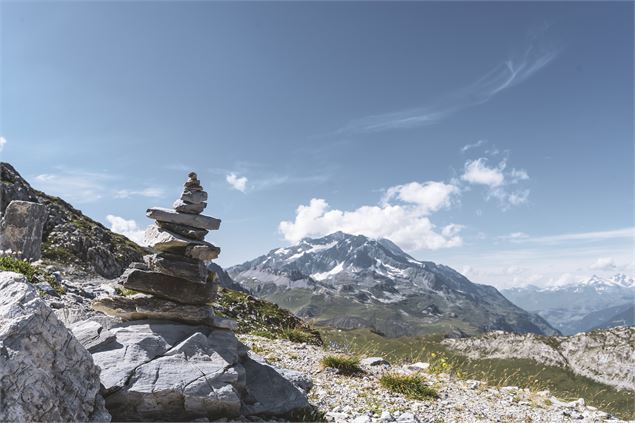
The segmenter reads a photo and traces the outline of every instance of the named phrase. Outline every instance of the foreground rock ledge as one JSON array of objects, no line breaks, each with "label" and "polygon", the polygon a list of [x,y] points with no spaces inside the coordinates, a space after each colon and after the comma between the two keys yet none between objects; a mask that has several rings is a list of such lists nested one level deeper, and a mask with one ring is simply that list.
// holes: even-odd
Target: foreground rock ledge
[{"label": "foreground rock ledge", "polygon": [[58,319],[53,312],[38,296],[35,289],[27,282],[24,276],[10,272],[0,272],[0,421],[110,421],[110,415],[105,411],[103,398],[100,394],[100,373],[90,354]]},{"label": "foreground rock ledge", "polygon": [[99,321],[90,320],[73,325],[73,331],[90,344],[94,362],[102,368],[101,379],[107,406],[115,421],[190,421],[194,419],[245,416],[286,416],[309,408],[306,391],[282,376],[284,372],[250,359],[245,346],[239,342],[232,331],[156,320],[145,320],[117,323],[103,319]]}]

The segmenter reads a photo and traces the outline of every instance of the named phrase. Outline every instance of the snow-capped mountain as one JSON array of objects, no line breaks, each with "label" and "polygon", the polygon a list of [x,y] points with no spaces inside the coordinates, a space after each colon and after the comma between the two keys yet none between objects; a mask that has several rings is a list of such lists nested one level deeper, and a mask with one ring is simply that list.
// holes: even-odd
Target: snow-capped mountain
[{"label": "snow-capped mountain", "polygon": [[374,240],[360,235],[355,236],[339,232],[320,238],[303,240],[295,246],[276,249],[251,261],[227,269],[231,277],[254,294],[274,302],[318,323],[344,328],[368,327],[392,336],[438,332],[470,333],[498,329],[511,331],[553,334],[557,332],[542,319],[515,306],[491,286],[475,284],[450,267],[429,262],[416,260],[387,239]]},{"label": "snow-capped mountain", "polygon": [[624,313],[635,300],[635,280],[623,274],[617,274],[609,278],[594,275],[589,278],[576,283],[550,287],[538,287],[530,285],[526,287],[507,289],[500,291],[510,300],[517,305],[529,311],[538,313],[550,323],[564,334],[572,334],[593,329],[597,327],[607,327],[608,322],[619,322],[623,325],[633,324],[634,317],[628,318],[628,312]]}]

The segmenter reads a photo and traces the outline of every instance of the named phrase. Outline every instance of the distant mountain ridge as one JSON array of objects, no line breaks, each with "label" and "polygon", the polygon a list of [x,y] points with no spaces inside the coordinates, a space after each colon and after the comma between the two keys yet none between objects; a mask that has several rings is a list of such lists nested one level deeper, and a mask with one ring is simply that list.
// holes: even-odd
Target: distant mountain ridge
[{"label": "distant mountain ridge", "polygon": [[353,235],[337,232],[321,238],[306,238],[294,246],[275,249],[253,260],[227,269],[228,274],[237,282],[256,295],[271,301],[319,324],[345,328],[367,327],[392,336],[434,333],[468,334],[492,330],[554,334],[558,332],[538,316],[528,313],[507,300],[493,287],[473,283],[452,268],[431,262],[416,260],[387,239],[376,240],[360,235]]},{"label": "distant mountain ridge", "polygon": [[629,310],[633,310],[632,306],[635,301],[635,281],[632,277],[619,273],[609,278],[594,275],[580,282],[551,287],[538,287],[531,285],[525,287],[507,289],[500,291],[513,303],[531,312],[536,312],[564,334],[573,334],[599,328],[603,328],[621,325],[629,326],[635,324],[635,316]]}]

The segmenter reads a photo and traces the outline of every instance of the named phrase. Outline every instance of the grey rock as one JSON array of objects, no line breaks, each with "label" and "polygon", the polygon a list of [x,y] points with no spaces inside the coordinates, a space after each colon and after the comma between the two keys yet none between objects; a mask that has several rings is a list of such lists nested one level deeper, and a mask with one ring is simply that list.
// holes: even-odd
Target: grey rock
[{"label": "grey rock", "polygon": [[304,373],[294,370],[287,369],[271,366],[278,373],[293,384],[295,386],[307,394],[312,388],[313,384],[312,380],[310,376]]},{"label": "grey rock", "polygon": [[186,247],[185,252],[185,256],[203,261],[209,261],[217,258],[220,253],[220,248],[210,244],[206,245],[193,245]]},{"label": "grey rock", "polygon": [[88,352],[59,320],[22,275],[10,272],[0,272],[0,279],[0,364],[0,421],[110,421],[110,415],[105,411],[103,399],[100,395],[99,370]]},{"label": "grey rock", "polygon": [[204,246],[216,248],[211,244],[204,241],[199,241],[190,239],[176,233],[171,232],[155,224],[148,227],[145,232],[145,243],[158,251],[173,252],[182,252],[186,247],[193,246]]},{"label": "grey rock", "polygon": [[390,422],[394,421],[394,419],[390,412],[386,410],[383,410],[379,418],[379,421],[382,422]]},{"label": "grey rock", "polygon": [[157,420],[180,421],[206,418],[210,420],[226,417],[250,416],[254,415],[271,416],[281,415],[308,407],[308,401],[302,392],[273,369],[247,358],[246,347],[237,340],[231,331],[153,321],[139,321],[119,325],[110,329],[116,336],[116,342],[109,344],[94,354],[96,363],[103,368],[102,381],[107,392],[106,403],[115,420],[128,421],[139,421]]},{"label": "grey rock", "polygon": [[143,257],[150,269],[146,269],[186,279],[197,282],[207,280],[208,276],[210,272],[202,261],[164,252],[156,254]]},{"label": "grey rock", "polygon": [[177,212],[184,213],[199,214],[204,210],[208,203],[203,202],[199,203],[192,203],[178,199],[173,203],[173,207]]},{"label": "grey rock", "polygon": [[202,229],[215,230],[219,229],[221,221],[218,219],[211,217],[202,215],[179,213],[174,210],[165,208],[154,207],[147,210],[146,215],[150,218],[160,221],[190,226]]},{"label": "grey rock", "polygon": [[41,282],[34,285],[34,286],[47,294],[52,296],[59,297],[59,295],[55,290],[49,283],[45,282]]},{"label": "grey rock", "polygon": [[369,357],[362,359],[360,362],[361,365],[366,366],[390,365],[388,361],[387,361],[381,357]]},{"label": "grey rock", "polygon": [[2,216],[2,220],[0,223],[0,250],[11,250],[19,253],[19,257],[28,260],[39,260],[41,256],[41,245],[43,230],[47,215],[45,206],[34,202],[14,200],[7,207]]},{"label": "grey rock", "polygon": [[[303,409],[308,407],[308,403],[304,392],[289,381],[282,377],[272,366],[263,365],[248,358],[242,363],[246,372],[246,380],[247,400],[243,403],[242,414],[249,415],[283,415],[293,410]],[[280,401],[281,397],[286,400]]]},{"label": "grey rock", "polygon": [[215,296],[216,285],[208,282],[196,282],[156,272],[145,271],[133,269],[125,272],[123,277],[123,286],[127,288],[185,304],[203,305],[209,303]]},{"label": "grey rock", "polygon": [[115,340],[115,335],[97,321],[91,320],[87,320],[70,324],[69,328],[77,339],[88,351],[92,353],[103,345]]},{"label": "grey rock", "polygon": [[207,201],[208,197],[208,193],[204,191],[200,191],[184,190],[180,198],[183,201],[196,204],[197,203],[202,203]]},{"label": "grey rock", "polygon": [[419,419],[412,413],[408,412],[405,412],[398,417],[396,421],[400,423],[420,423]]},{"label": "grey rock", "polygon": [[93,308],[110,316],[114,316],[124,320],[138,320],[153,319],[164,320],[229,329],[237,329],[237,324],[232,320],[214,316],[213,310],[208,306],[186,305],[163,299],[144,295],[138,295],[130,297],[110,297],[97,300],[92,304]]},{"label": "grey rock", "polygon": [[131,269],[146,270],[150,270],[148,264],[140,262],[134,262],[129,265],[130,270]]},{"label": "grey rock", "polygon": [[162,228],[174,233],[181,235],[187,238],[202,241],[208,233],[210,231],[185,225],[172,223],[168,222],[156,221],[156,224]]}]

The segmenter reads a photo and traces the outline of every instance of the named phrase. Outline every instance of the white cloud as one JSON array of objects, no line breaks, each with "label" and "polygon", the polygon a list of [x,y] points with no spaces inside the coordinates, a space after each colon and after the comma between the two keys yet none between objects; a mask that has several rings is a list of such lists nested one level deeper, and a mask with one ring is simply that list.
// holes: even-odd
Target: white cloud
[{"label": "white cloud", "polygon": [[386,192],[382,200],[382,204],[387,204],[394,199],[398,199],[406,203],[411,203],[419,206],[421,213],[425,214],[429,214],[450,206],[453,196],[459,192],[459,188],[454,185],[441,182],[431,181],[422,183],[412,182],[407,184],[390,187]]},{"label": "white cloud", "polygon": [[600,257],[592,264],[588,267],[592,270],[606,270],[604,271],[613,270],[617,268],[616,264],[613,258],[611,257]]},{"label": "white cloud", "polygon": [[130,190],[124,189],[115,191],[114,198],[121,198],[121,199],[134,197],[135,196],[139,196],[151,198],[158,198],[162,197],[166,194],[163,189],[156,187],[151,187],[140,190]]},{"label": "white cloud", "polygon": [[512,183],[515,183],[524,180],[528,180],[529,178],[528,173],[523,169],[512,169],[510,175],[510,176]]},{"label": "white cloud", "polygon": [[[301,205],[296,209],[295,221],[284,221],[279,224],[279,229],[286,240],[295,243],[306,237],[326,235],[338,231],[354,234],[361,234],[374,238],[387,238],[407,250],[436,249],[461,246],[463,241],[459,234],[463,226],[456,224],[451,224],[438,228],[430,221],[428,214],[451,205],[451,197],[459,191],[452,185],[436,182],[427,182],[422,184],[412,183],[389,188],[378,206],[363,206],[351,211],[331,209],[324,199],[313,198],[308,205]],[[398,200],[404,204],[391,204],[391,200]]]},{"label": "white cloud", "polygon": [[500,186],[504,183],[505,179],[503,172],[505,166],[505,162],[501,162],[498,167],[487,167],[487,159],[483,158],[465,162],[464,174],[461,177],[462,180],[472,184],[477,184],[486,185],[491,188]]},{"label": "white cloud", "polygon": [[227,175],[226,176],[226,181],[235,189],[242,192],[245,192],[247,185],[248,179],[245,177],[238,177],[235,173],[231,173]]},{"label": "white cloud", "polygon": [[114,232],[123,235],[140,245],[145,245],[144,239],[144,235],[145,231],[138,226],[134,220],[127,220],[121,217],[113,215],[107,215],[106,218],[111,225],[110,229]]},{"label": "white cloud", "polygon": [[474,143],[463,146],[460,151],[462,152],[460,153],[465,153],[471,149],[474,149],[482,146],[487,143],[487,141],[481,139]]},{"label": "white cloud", "polygon": [[2,152],[7,142],[5,138],[2,136],[0,136],[0,152]]},{"label": "white cloud", "polygon": [[514,232],[507,235],[500,236],[497,238],[505,240],[510,240],[525,239],[529,237],[530,236],[526,233],[522,232]]},{"label": "white cloud", "polygon": [[487,162],[487,158],[482,157],[474,160],[467,160],[464,166],[464,172],[460,179],[470,184],[483,185],[488,187],[487,199],[493,198],[497,199],[502,210],[505,211],[512,207],[521,205],[527,203],[530,192],[530,189],[514,189],[511,187],[525,181],[529,180],[529,176],[526,170],[513,168],[508,172],[505,171],[507,164],[507,159],[504,159],[495,166],[489,166]]}]

